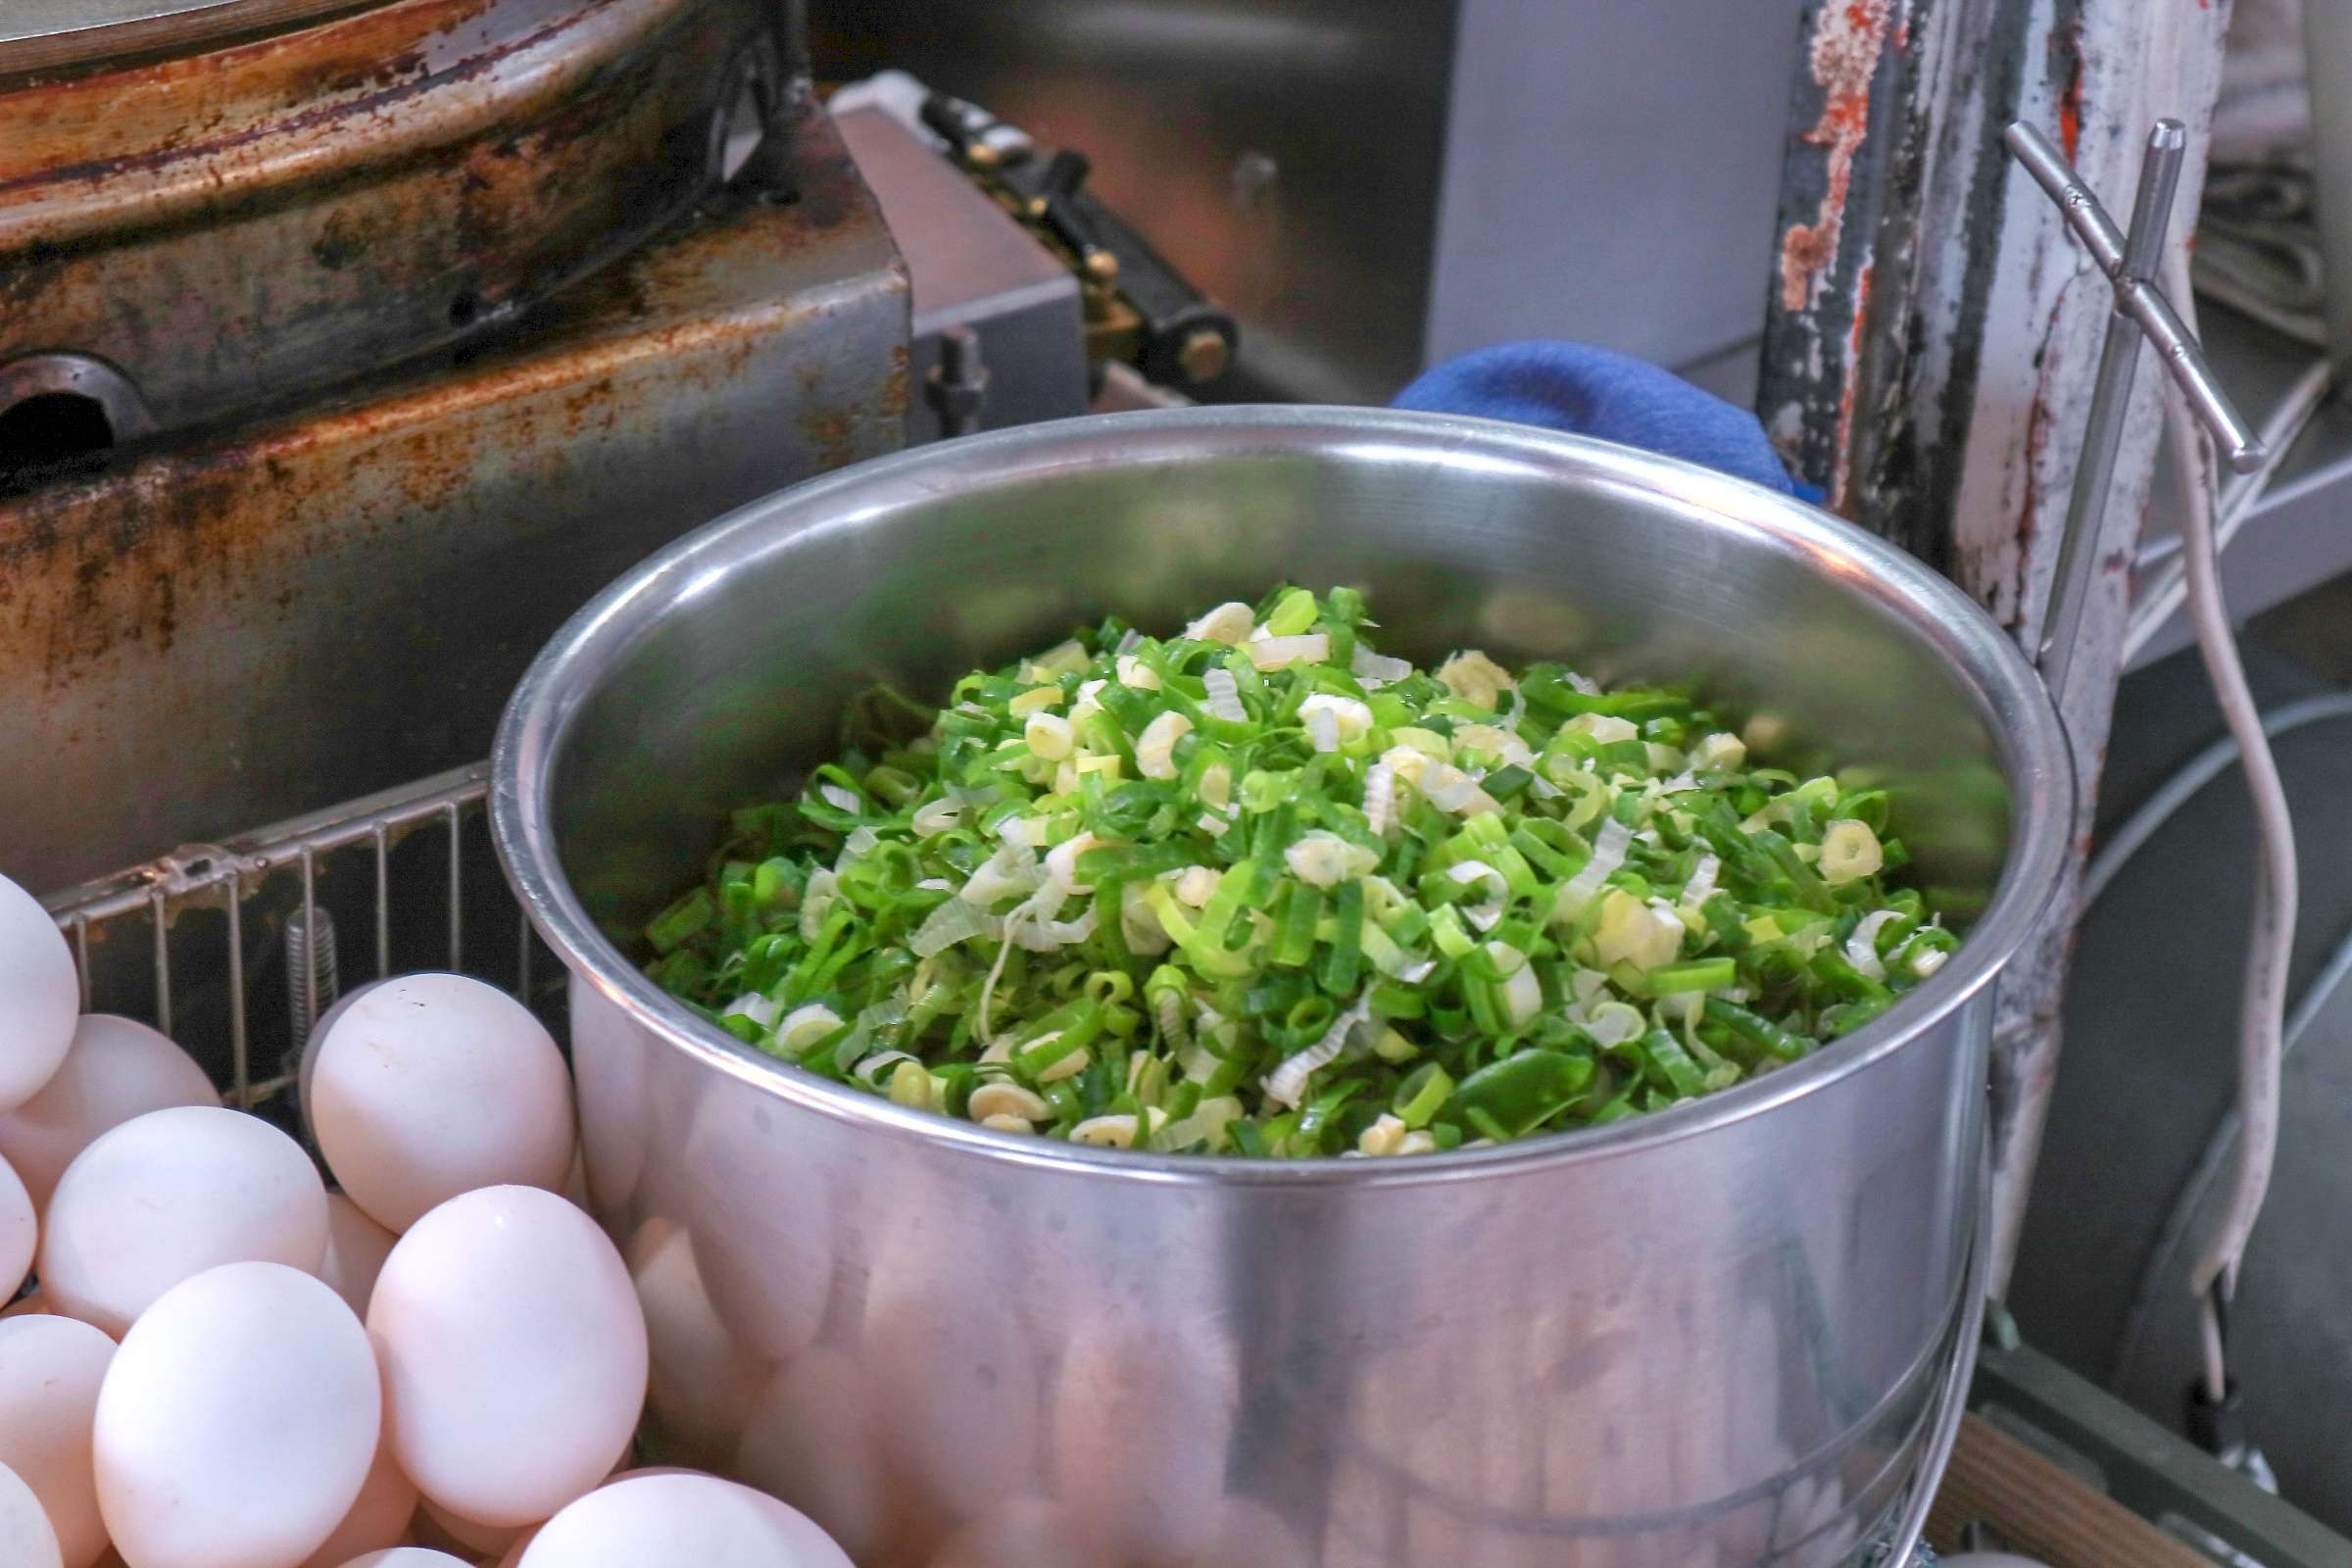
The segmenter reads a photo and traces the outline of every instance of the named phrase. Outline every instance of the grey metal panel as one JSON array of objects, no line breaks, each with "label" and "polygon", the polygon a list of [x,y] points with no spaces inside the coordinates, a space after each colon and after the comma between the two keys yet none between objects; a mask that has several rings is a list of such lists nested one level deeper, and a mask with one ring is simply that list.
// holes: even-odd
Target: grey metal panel
[{"label": "grey metal panel", "polygon": [[1244,324],[1239,364],[1211,395],[1385,402],[1420,366],[1456,10],[1451,0],[1006,0],[987,5],[942,6],[931,0],[862,0],[810,17],[818,74],[839,80],[898,66],[933,86],[976,101],[1054,145],[1079,148],[1094,160],[1093,186],[1195,284],[1235,311]]},{"label": "grey metal panel", "polygon": [[1576,338],[1675,366],[1707,358],[1755,335],[1762,323],[1801,0],[1647,0],[1642,4],[1562,4],[1555,0],[1462,0],[1426,345],[1432,360],[1503,339],[1532,336]]},{"label": "grey metal panel", "polygon": [[1070,271],[952,164],[878,106],[838,112],[835,121],[903,255],[908,274],[912,313],[907,437],[912,444],[941,436],[940,412],[923,391],[938,358],[940,332],[965,324],[978,334],[989,381],[978,413],[982,429],[1083,415],[1089,406],[1083,315],[1077,281]]},{"label": "grey metal panel", "polygon": [[[2352,409],[2340,397],[2320,406],[2223,559],[2223,580],[2232,616],[2240,621],[2352,569]],[[2268,414],[2316,355],[2314,350],[2228,310],[2207,305],[2198,324],[2218,373],[2241,406],[2258,418]],[[2184,612],[2176,613],[2139,653],[2134,667],[2141,667],[2189,644],[2191,636]],[[2142,548],[2177,539],[2178,502],[2161,490],[2150,502]]]}]

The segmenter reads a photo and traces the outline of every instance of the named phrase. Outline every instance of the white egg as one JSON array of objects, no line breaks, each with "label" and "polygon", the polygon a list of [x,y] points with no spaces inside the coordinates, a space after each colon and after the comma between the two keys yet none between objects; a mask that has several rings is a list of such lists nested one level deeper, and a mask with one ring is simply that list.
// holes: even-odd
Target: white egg
[{"label": "white egg", "polygon": [[93,1448],[98,1494],[105,1523],[126,1561],[145,1568],[298,1568],[330,1535],[351,1509],[372,1465],[380,1431],[380,1376],[367,1334],[341,1298],[314,1277],[275,1262],[237,1262],[211,1269],[165,1292],[126,1334],[103,1381],[95,1411]]},{"label": "white egg", "polygon": [[28,1486],[7,1466],[0,1463],[0,1562],[11,1568],[60,1568],[61,1558],[56,1537],[38,1501]]},{"label": "white egg", "polygon": [[456,1196],[487,1186],[515,1184],[560,1191],[570,1170],[574,1142],[573,1104],[567,1069],[551,1036],[520,1003],[481,981],[447,973],[392,978],[358,997],[326,1035],[318,1054],[311,1096],[312,1131],[340,1187],[373,1219],[399,1233],[432,1207]]},{"label": "white egg", "polygon": [[493,1558],[510,1549],[529,1526],[488,1526],[461,1517],[426,1500],[420,1506],[416,1533],[424,1543],[446,1548],[463,1548],[468,1555]]},{"label": "white egg", "polygon": [[371,1298],[367,1323],[384,1360],[388,1417],[399,1461],[427,1499],[467,1520],[494,1526],[535,1524],[595,1486],[613,1467],[633,1437],[648,1384],[648,1342],[644,1318],[622,1259],[593,1220],[560,1197],[535,1187],[502,1186],[467,1193],[433,1209],[408,1231],[386,1260]]},{"label": "white egg", "polygon": [[327,1195],[329,1238],[325,1256],[318,1270],[319,1277],[339,1294],[363,1318],[378,1272],[398,1238],[368,1217],[341,1192]]},{"label": "white egg", "polygon": [[419,1546],[399,1546],[370,1552],[343,1563],[340,1568],[470,1568],[465,1559],[435,1549]]},{"label": "white egg", "polygon": [[38,1228],[34,1204],[22,1180],[5,1157],[0,1157],[0,1299],[13,1298],[29,1273],[36,1250]]},{"label": "white egg", "polygon": [[[514,1532],[503,1554],[497,1560],[496,1568],[516,1568],[524,1552],[545,1525],[543,1521]],[[614,1471],[602,1485],[608,1486],[619,1481],[645,1475],[699,1474],[703,1472],[677,1466],[649,1466]]]},{"label": "white egg", "polygon": [[189,1055],[159,1031],[134,1020],[108,1014],[89,1014],[77,1020],[65,1061],[38,1093],[11,1110],[0,1111],[0,1154],[16,1166],[37,1207],[44,1208],[67,1164],[101,1134],[148,1111],[178,1105],[219,1105],[220,1097],[206,1074]]},{"label": "white egg", "polygon": [[71,952],[54,921],[33,897],[5,876],[0,876],[0,1110],[18,1105],[35,1094],[57,1070],[71,1044],[79,1007],[79,982]]},{"label": "white egg", "polygon": [[88,1568],[106,1548],[107,1537],[99,1511],[92,1469],[91,1437],[95,1405],[103,1378],[117,1348],[112,1341],[91,1325],[59,1316],[31,1315],[0,1321],[0,1462],[15,1471],[39,1499],[56,1534],[64,1568]]},{"label": "white egg", "polygon": [[772,1497],[733,1482],[699,1473],[635,1476],[601,1488],[567,1506],[546,1524],[519,1558],[519,1568],[634,1568],[653,1562],[693,1563],[699,1568],[852,1568],[851,1559],[809,1519]]},{"label": "white egg", "polygon": [[360,985],[345,992],[319,1015],[307,1036],[297,1066],[297,1094],[302,1125],[315,1129],[316,1122],[313,1110],[313,1093],[318,1055],[323,1041],[340,1019],[360,998],[386,982],[380,978]]},{"label": "white egg", "polygon": [[380,1438],[372,1463],[354,1501],[324,1543],[313,1551],[303,1568],[338,1568],[356,1555],[389,1548],[401,1543],[418,1506],[418,1492],[398,1466],[387,1437]]},{"label": "white egg", "polygon": [[314,1273],[324,1259],[328,1230],[325,1188],[310,1158],[292,1139],[257,1117],[218,1106],[179,1106],[149,1112],[101,1135],[68,1166],[51,1200],[38,1252],[42,1291],[55,1312],[85,1319],[119,1339],[149,1304],[182,1281],[224,1262],[267,1261]]}]

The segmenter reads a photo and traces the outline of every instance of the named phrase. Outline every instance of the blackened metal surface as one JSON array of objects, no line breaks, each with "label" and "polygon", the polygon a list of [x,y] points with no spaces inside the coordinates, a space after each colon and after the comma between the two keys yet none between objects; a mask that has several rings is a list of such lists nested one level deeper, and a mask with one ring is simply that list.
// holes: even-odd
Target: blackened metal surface
[{"label": "blackened metal surface", "polygon": [[662,541],[787,482],[901,445],[906,390],[906,286],[892,241],[826,119],[810,111],[787,129],[795,203],[744,200],[566,291],[518,324],[508,343],[385,392],[130,463],[117,470],[0,503],[0,865],[34,889],[55,888],[182,842],[210,839],[479,757],[513,679],[556,625],[605,581]]},{"label": "blackened metal surface", "polygon": [[127,375],[166,433],[292,404],[493,328],[505,317],[641,242],[713,188],[713,128],[748,72],[780,111],[783,44],[777,9],[761,0],[399,0],[348,16],[220,49],[0,85],[0,362],[40,351],[88,355]]}]

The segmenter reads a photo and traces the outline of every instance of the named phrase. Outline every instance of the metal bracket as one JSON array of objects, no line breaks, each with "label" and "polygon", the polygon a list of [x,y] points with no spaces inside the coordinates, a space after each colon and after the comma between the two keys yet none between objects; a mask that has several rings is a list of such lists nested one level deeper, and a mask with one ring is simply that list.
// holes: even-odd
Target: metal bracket
[{"label": "metal bracket", "polygon": [[2164,366],[2234,472],[2252,472],[2266,458],[2265,445],[2240,416],[2214,375],[2194,335],[2154,281],[2187,143],[2183,123],[2165,118],[2150,132],[2128,235],[2120,229],[2057,149],[2037,128],[2020,120],[2007,126],[2003,139],[2011,154],[2059,208],[2066,221],[2112,283],[2116,308],[2106,335],[2039,647],[2034,651],[2044,681],[2054,694],[2063,690],[2076,649],[2104,530],[2105,514],[2142,337],[2156,343]]}]

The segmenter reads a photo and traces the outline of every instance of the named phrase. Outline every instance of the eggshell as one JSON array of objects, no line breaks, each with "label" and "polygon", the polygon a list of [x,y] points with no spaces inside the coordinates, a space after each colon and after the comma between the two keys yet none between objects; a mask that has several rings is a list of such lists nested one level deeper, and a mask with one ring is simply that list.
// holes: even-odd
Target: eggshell
[{"label": "eggshell", "polygon": [[62,1065],[35,1095],[11,1110],[0,1111],[0,1153],[16,1167],[38,1208],[46,1208],[57,1182],[68,1164],[98,1136],[141,1114],[176,1105],[219,1105],[220,1097],[196,1061],[162,1033],[136,1020],[106,1014],[90,1014],[79,1018]]},{"label": "eggshell", "polygon": [[371,1552],[349,1560],[341,1568],[470,1568],[466,1560],[439,1550],[420,1546],[400,1546]]},{"label": "eggshell", "polygon": [[314,1277],[273,1262],[237,1262],[208,1270],[165,1292],[127,1333],[103,1381],[96,1407],[93,1446],[101,1514],[125,1559],[141,1568],[297,1568],[328,1538],[353,1506],[371,1468],[380,1433],[380,1376],[365,1331],[342,1300]]},{"label": "eggshell", "polygon": [[307,1036],[296,1069],[298,1104],[303,1125],[315,1134],[316,1122],[313,1110],[313,1095],[318,1055],[324,1039],[361,997],[384,983],[384,979],[379,978],[347,990],[318,1017]]},{"label": "eggshell", "polygon": [[39,1503],[28,1486],[10,1468],[0,1464],[0,1562],[11,1568],[60,1568],[61,1558],[56,1537]]},{"label": "eggshell", "polygon": [[368,1217],[342,1193],[327,1194],[329,1237],[326,1252],[318,1271],[319,1277],[340,1295],[357,1314],[364,1316],[378,1272],[398,1238]]},{"label": "eggshell", "polygon": [[644,1404],[649,1359],[645,1320],[620,1256],[593,1220],[559,1196],[535,1187],[502,1186],[466,1193],[426,1213],[394,1248],[378,1277],[367,1322],[385,1363],[389,1418],[398,1460],[428,1500],[465,1519],[492,1526],[520,1526],[544,1519],[600,1482],[627,1447]]},{"label": "eggshell", "polygon": [[257,1117],[220,1106],[181,1106],[148,1112],[107,1132],[76,1156],[61,1178],[47,1213],[38,1261],[43,1293],[58,1313],[85,1319],[119,1339],[150,1303],[179,1282],[225,1262],[268,1261],[314,1273],[324,1259],[328,1232],[325,1191],[316,1168],[295,1141]]},{"label": "eggshell", "polygon": [[356,1555],[389,1548],[402,1542],[419,1502],[416,1487],[398,1467],[387,1438],[380,1437],[374,1458],[357,1495],[339,1524],[307,1560],[304,1568],[338,1568]]},{"label": "eggshell", "polygon": [[530,1526],[487,1526],[451,1513],[427,1500],[420,1503],[416,1531],[421,1543],[445,1549],[463,1549],[467,1555],[494,1558],[509,1549]]},{"label": "eggshell", "polygon": [[481,1187],[517,1183],[560,1192],[570,1170],[574,1145],[572,1098],[567,1069],[550,1034],[518,1002],[481,981],[446,973],[392,978],[356,999],[319,1046],[312,1092],[313,1132],[339,1185],[365,1212],[395,1232],[405,1231],[434,1205]]},{"label": "eggshell", "polygon": [[[545,1525],[545,1521],[514,1532],[503,1554],[497,1559],[496,1568],[516,1568],[524,1552]],[[616,1471],[608,1477],[604,1485],[645,1475],[690,1474],[704,1473],[683,1467],[673,1466],[649,1466]]]},{"label": "eggshell", "polygon": [[36,1250],[38,1228],[33,1201],[11,1164],[0,1156],[0,1298],[11,1298],[21,1289],[30,1269]]},{"label": "eggshell", "polygon": [[72,954],[54,921],[31,895],[6,877],[0,875],[0,1110],[17,1106],[34,1095],[55,1073],[70,1049],[79,1008],[79,982]]},{"label": "eggshell", "polygon": [[114,1343],[91,1325],[59,1316],[26,1315],[0,1322],[0,1459],[35,1493],[55,1532],[64,1568],[89,1568],[107,1547],[107,1536],[98,1506],[91,1452],[94,1412],[102,1381],[116,1350]]},{"label": "eggshell", "polygon": [[762,1493],[706,1474],[637,1476],[603,1487],[567,1506],[546,1524],[520,1557],[518,1568],[636,1568],[651,1562],[694,1563],[699,1568],[854,1568],[848,1555],[807,1517]]}]

